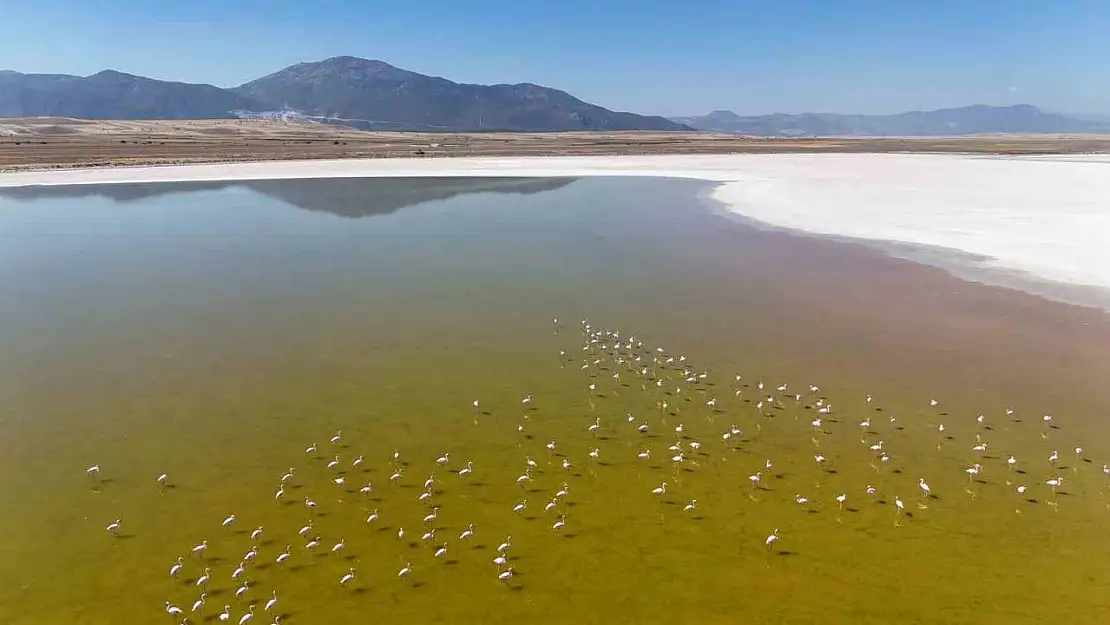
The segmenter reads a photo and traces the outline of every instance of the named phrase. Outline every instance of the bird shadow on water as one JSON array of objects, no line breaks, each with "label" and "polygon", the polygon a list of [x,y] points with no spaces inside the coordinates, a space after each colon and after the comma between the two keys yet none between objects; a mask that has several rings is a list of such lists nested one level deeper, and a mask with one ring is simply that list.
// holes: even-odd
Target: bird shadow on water
[{"label": "bird shadow on water", "polygon": [[780,557],[790,557],[798,555],[797,552],[786,550],[775,551],[775,554]]}]

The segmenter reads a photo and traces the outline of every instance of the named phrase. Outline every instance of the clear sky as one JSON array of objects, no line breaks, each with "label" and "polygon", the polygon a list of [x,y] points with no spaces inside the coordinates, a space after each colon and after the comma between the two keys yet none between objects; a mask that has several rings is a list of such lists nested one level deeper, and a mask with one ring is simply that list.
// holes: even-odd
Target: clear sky
[{"label": "clear sky", "polygon": [[1110,0],[302,0],[0,0],[0,69],[86,75],[107,68],[158,78],[232,86],[294,63],[344,55],[381,59],[403,68],[469,83],[533,82],[563,89],[581,98],[610,108],[668,115],[694,114],[724,107],[742,113],[819,111],[880,113],[971,104],[1032,103],[1051,110],[1110,114]]}]

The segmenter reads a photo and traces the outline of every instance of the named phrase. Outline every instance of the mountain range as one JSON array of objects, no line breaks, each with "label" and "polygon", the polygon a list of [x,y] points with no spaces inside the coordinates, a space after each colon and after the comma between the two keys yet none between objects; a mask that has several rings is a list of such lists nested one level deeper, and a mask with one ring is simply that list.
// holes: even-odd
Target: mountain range
[{"label": "mountain range", "polygon": [[563,91],[530,83],[483,85],[459,83],[398,68],[382,61],[343,56],[291,66],[233,88],[159,80],[108,70],[84,77],[62,74],[27,74],[0,69],[0,117],[65,117],[91,119],[211,119],[245,117],[278,117],[345,125],[363,129],[443,131],[486,130],[545,131],[698,130],[758,136],[931,136],[1003,133],[1020,134],[1110,133],[1110,117],[1094,115],[1083,116],[1046,112],[1029,105],[995,107],[982,105],[885,115],[856,115],[811,113],[744,116],[722,110],[699,116],[668,118],[613,111],[582,101]]},{"label": "mountain range", "polygon": [[612,111],[577,99],[563,91],[529,83],[488,85],[464,84],[400,69],[382,61],[343,56],[317,62],[297,64],[228,90],[210,85],[162,81],[109,70],[84,77],[60,74],[27,74],[0,70],[0,117],[70,117],[96,119],[185,119],[281,116],[315,120],[369,129],[414,130],[517,130],[521,131],[630,130],[690,130],[685,126],[662,117]]},{"label": "mountain range", "polygon": [[1110,132],[1110,118],[1095,115],[1085,116],[1045,112],[1030,104],[1000,107],[978,105],[929,111],[916,111],[887,115],[854,115],[809,113],[742,116],[730,111],[719,110],[700,116],[670,118],[676,122],[699,130],[759,136],[928,136],[994,134],[1065,134]]}]

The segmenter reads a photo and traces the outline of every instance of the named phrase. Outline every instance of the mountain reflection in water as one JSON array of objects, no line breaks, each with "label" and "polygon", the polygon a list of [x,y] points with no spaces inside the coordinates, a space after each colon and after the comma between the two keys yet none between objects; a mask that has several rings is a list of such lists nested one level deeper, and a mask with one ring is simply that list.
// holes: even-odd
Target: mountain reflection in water
[{"label": "mountain reflection in water", "polygon": [[351,218],[359,218],[392,213],[403,208],[466,194],[493,193],[529,195],[557,189],[574,182],[577,178],[563,177],[534,178],[512,177],[371,178],[331,178],[196,182],[37,186],[0,188],[0,198],[22,201],[92,197],[101,197],[122,203],[142,200],[170,194],[245,188],[306,210]]}]

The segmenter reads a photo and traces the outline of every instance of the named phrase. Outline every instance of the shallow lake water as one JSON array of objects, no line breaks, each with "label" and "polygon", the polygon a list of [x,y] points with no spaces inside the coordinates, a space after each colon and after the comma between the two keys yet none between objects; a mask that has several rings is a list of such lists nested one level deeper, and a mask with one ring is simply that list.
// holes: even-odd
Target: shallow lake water
[{"label": "shallow lake water", "polygon": [[[216,622],[225,605],[235,623],[254,605],[254,623],[420,622],[713,622],[888,623],[1099,622],[1109,616],[1106,523],[1110,518],[1104,352],[1091,346],[1107,332],[1103,315],[973,284],[856,246],[762,231],[726,217],[704,198],[709,186],[683,179],[354,179],[7,189],[0,193],[0,518],[0,623],[170,623],[166,601],[188,612],[203,591],[206,601],[189,622]],[[506,564],[493,563],[504,541]]]}]

